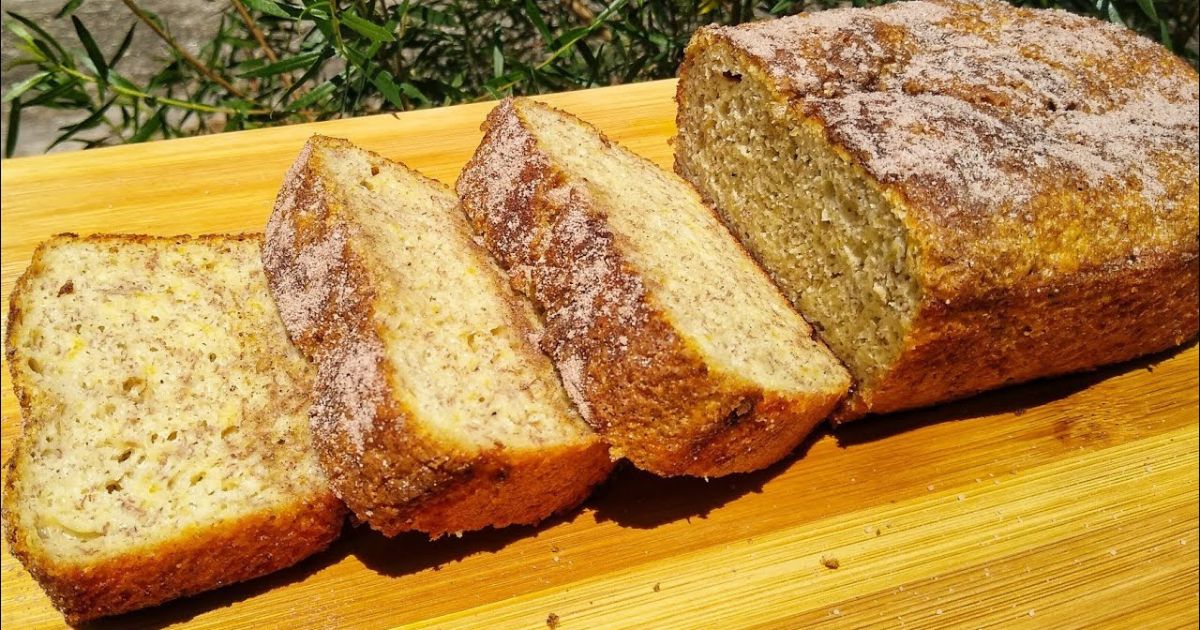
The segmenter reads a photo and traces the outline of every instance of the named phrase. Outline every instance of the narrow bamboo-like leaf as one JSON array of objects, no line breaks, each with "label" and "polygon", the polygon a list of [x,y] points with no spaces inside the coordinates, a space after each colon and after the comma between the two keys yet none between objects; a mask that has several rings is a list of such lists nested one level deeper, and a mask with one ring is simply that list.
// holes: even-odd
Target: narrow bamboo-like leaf
[{"label": "narrow bamboo-like leaf", "polygon": [[492,51],[492,61],[493,77],[500,77],[504,72],[505,60],[503,55],[498,46],[493,46]]},{"label": "narrow bamboo-like leaf", "polygon": [[70,0],[63,5],[55,15],[55,19],[61,19],[71,15],[83,4],[84,0]]},{"label": "narrow bamboo-like leaf", "polygon": [[138,91],[142,91],[136,85],[122,75],[110,68],[109,75],[109,80],[110,84],[129,90]]},{"label": "narrow bamboo-like leaf", "polygon": [[553,45],[554,39],[540,11],[536,5],[532,0],[524,0],[524,12],[547,45]]},{"label": "narrow bamboo-like leaf", "polygon": [[5,143],[5,157],[12,157],[15,151],[19,134],[22,105],[18,99],[11,106],[7,122],[7,127]]},{"label": "narrow bamboo-like leaf", "polygon": [[288,18],[292,17],[289,13],[279,6],[277,3],[270,0],[242,0],[245,5],[250,8],[272,16],[283,18]]},{"label": "narrow bamboo-like leaf", "polygon": [[389,103],[396,107],[403,109],[405,104],[401,96],[400,88],[395,83],[391,74],[386,71],[380,71],[371,77],[371,82],[380,92]]},{"label": "narrow bamboo-like leaf", "polygon": [[333,49],[327,46],[318,52],[318,57],[299,79],[293,82],[293,85],[286,90],[279,98],[279,103],[284,103],[296,91],[307,84],[319,71],[329,57],[333,55]]},{"label": "narrow bamboo-like leaf", "polygon": [[310,52],[282,59],[281,60],[239,75],[244,78],[259,78],[272,76],[307,66],[320,57],[321,52]]},{"label": "narrow bamboo-like leaf", "polygon": [[340,13],[339,17],[342,23],[349,28],[369,39],[378,42],[389,42],[396,41],[393,33],[388,29],[375,23],[365,19],[351,12]]},{"label": "narrow bamboo-like leaf", "polygon": [[1151,18],[1155,23],[1159,23],[1161,21],[1157,14],[1156,9],[1152,0],[1137,0],[1137,3],[1147,17]]},{"label": "narrow bamboo-like leaf", "polygon": [[109,100],[103,105],[82,121],[73,125],[60,128],[66,131],[55,139],[46,149],[48,151],[63,142],[71,138],[80,131],[93,127],[100,123],[106,112],[111,106],[115,102],[115,98]]},{"label": "narrow bamboo-like leaf", "polygon": [[8,92],[2,97],[2,102],[9,102],[19,97],[27,91],[34,87],[47,77],[52,74],[48,71],[41,71],[12,86]]},{"label": "narrow bamboo-like leaf", "polygon": [[423,92],[414,85],[408,82],[402,82],[399,86],[401,92],[407,96],[424,104],[429,105],[430,101]]},{"label": "narrow bamboo-like leaf", "polygon": [[131,143],[139,143],[147,140],[162,127],[163,121],[163,117],[167,108],[165,106],[159,108],[141,128],[132,136],[127,141]]},{"label": "narrow bamboo-like leaf", "polygon": [[72,15],[70,17],[76,33],[80,40],[99,77],[103,80],[107,80],[108,68],[107,63],[91,34],[81,20],[76,16]]},{"label": "narrow bamboo-like leaf", "polygon": [[135,21],[130,27],[126,33],[117,49],[109,59],[107,64],[110,69],[115,66],[123,57],[128,50],[133,38],[137,24]]},{"label": "narrow bamboo-like leaf", "polygon": [[[37,37],[34,38],[35,45],[39,38],[49,45],[52,46],[57,53],[57,58],[64,59],[70,58],[68,54],[57,41],[55,38],[42,28],[27,18],[9,10],[8,15],[30,29]],[[50,58],[56,58],[55,54],[50,54]]]},{"label": "narrow bamboo-like leaf", "polygon": [[297,111],[305,109],[332,94],[337,87],[337,85],[331,81],[325,81],[299,98],[287,105],[286,109],[289,111]]},{"label": "narrow bamboo-like leaf", "polygon": [[[40,94],[24,104],[24,106],[40,106],[52,104],[60,97],[74,89],[79,89],[78,80],[72,77],[67,81],[51,89]],[[75,103],[83,103],[87,102],[86,95],[79,94],[70,102]]]}]

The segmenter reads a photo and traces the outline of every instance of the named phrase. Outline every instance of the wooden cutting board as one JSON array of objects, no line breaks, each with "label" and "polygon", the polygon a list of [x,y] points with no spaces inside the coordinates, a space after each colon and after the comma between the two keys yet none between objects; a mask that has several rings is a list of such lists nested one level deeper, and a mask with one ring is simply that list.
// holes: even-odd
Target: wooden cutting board
[{"label": "wooden cutting board", "polygon": [[[483,532],[430,542],[415,534],[386,539],[369,531],[351,529],[329,550],[279,574],[113,620],[113,626],[368,627],[384,626],[574,628],[633,626],[644,628],[861,626],[1196,627],[1198,603],[1198,357],[1195,342],[1185,348],[1091,373],[1014,387],[933,409],[877,418],[815,436],[792,457],[764,472],[721,479],[661,479],[623,468],[579,510],[544,525]],[[164,234],[262,230],[283,173],[309,133],[340,135],[451,184],[480,137],[478,129],[490,103],[5,161],[2,165],[4,302],[37,242],[56,232],[143,232]],[[545,100],[583,116],[634,150],[670,167],[674,82],[668,81],[547,96]],[[60,626],[61,617],[5,548],[2,563],[2,620],[6,628]],[[7,459],[20,422],[6,367],[3,385],[3,456]]]}]

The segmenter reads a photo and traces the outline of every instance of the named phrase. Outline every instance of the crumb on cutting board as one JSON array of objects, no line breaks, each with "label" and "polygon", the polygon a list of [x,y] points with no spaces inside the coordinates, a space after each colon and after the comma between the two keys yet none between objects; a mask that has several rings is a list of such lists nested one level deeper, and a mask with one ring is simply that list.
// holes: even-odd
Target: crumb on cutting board
[{"label": "crumb on cutting board", "polygon": [[556,630],[559,626],[560,622],[560,618],[557,614],[553,613],[549,613],[546,619],[546,626],[552,630]]},{"label": "crumb on cutting board", "polygon": [[823,555],[821,558],[821,564],[829,569],[838,569],[840,566],[840,562],[836,557]]}]

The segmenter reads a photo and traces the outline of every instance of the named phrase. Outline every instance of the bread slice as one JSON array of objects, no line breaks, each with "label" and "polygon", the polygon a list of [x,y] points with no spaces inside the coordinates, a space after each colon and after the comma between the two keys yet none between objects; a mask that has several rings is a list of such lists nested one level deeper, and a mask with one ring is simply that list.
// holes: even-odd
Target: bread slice
[{"label": "bread slice", "polygon": [[686,183],[618,145],[573,116],[527,99],[508,99],[487,117],[484,140],[459,179],[458,192],[475,227],[518,289],[530,295],[546,316],[542,347],[554,358],[568,390],[586,419],[614,448],[640,468],[662,475],[721,475],[763,468],[790,452],[847,391],[849,376],[780,293]]},{"label": "bread slice", "polygon": [[316,136],[307,143],[285,180],[269,224],[264,260],[270,284],[292,338],[319,366],[312,420],[319,457],[335,489],[357,516],[386,535],[414,529],[436,536],[493,526],[532,523],[580,503],[611,468],[606,448],[574,410],[550,363],[531,340],[539,331],[529,305],[509,288],[494,263],[474,240],[455,197],[445,186],[342,140]]},{"label": "bread slice", "polygon": [[5,349],[25,424],[7,468],[3,502],[4,529],[10,547],[71,623],[132,610],[276,571],[326,547],[341,531],[345,510],[330,490],[313,454],[307,419],[313,370],[289,343],[268,291],[260,262],[260,236],[153,237],[60,235],[42,244],[12,294]]},{"label": "bread slice", "polygon": [[1184,61],[1127,29],[1058,11],[1020,9],[996,0],[938,0],[830,11],[741,26],[701,28],[689,46],[680,74],[676,170],[700,190],[855,375],[856,389],[837,419],[923,406],[1010,383],[1104,365],[1179,344],[1197,335],[1197,74]]}]

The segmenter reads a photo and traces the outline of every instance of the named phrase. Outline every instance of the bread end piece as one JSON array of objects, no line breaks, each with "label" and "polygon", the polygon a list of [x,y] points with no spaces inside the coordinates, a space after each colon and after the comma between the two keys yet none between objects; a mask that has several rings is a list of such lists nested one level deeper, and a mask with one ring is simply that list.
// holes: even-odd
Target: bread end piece
[{"label": "bread end piece", "polygon": [[[143,479],[123,465],[137,463],[141,454],[161,455],[176,446],[215,454],[237,435],[214,436],[205,423],[223,415],[149,409],[161,387],[164,394],[199,347],[181,348],[173,337],[205,319],[190,318],[177,328],[172,307],[155,302],[176,277],[192,288],[202,265],[211,276],[230,272],[240,284],[208,299],[221,304],[232,296],[271,307],[258,260],[261,235],[174,237],[63,234],[41,244],[13,291],[8,314],[6,355],[23,418],[22,433],[6,466],[2,508],[5,542],[71,624],[140,609],[280,570],[326,548],[341,533],[346,509],[320,478],[302,479],[291,489],[274,488],[268,504],[259,509],[242,507],[214,522],[196,522],[207,509],[196,490],[221,481],[271,483],[248,473],[209,467],[195,456],[170,455],[172,471]],[[298,443],[287,451],[303,459],[310,373],[299,357],[282,354],[271,344],[288,344],[272,308],[243,315],[263,338],[260,343],[236,341],[227,346],[213,337],[212,351],[232,351],[200,359],[209,370],[256,372],[291,400],[263,416],[227,418],[223,431],[253,432],[270,423],[270,439],[294,439]],[[193,503],[185,511],[178,505],[143,505],[156,500],[134,488],[198,470],[205,472],[157,493]],[[126,377],[128,369],[160,366],[166,384]],[[89,394],[74,399],[66,394],[84,373],[92,377]],[[70,454],[68,470],[46,459],[46,445]],[[89,408],[106,408],[109,419],[88,429]],[[67,491],[72,505],[51,498],[49,487]],[[240,413],[263,411],[255,401],[241,401]],[[194,304],[218,323],[226,315]],[[271,353],[276,369],[264,367],[265,352]],[[150,264],[157,280],[141,282]],[[124,417],[126,410],[140,408],[136,418]],[[218,495],[239,490],[228,487],[213,491]],[[205,381],[196,374],[188,383]],[[145,514],[158,507],[164,514]]]}]

